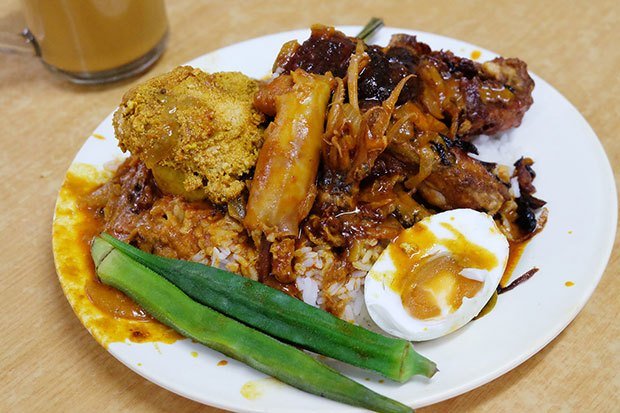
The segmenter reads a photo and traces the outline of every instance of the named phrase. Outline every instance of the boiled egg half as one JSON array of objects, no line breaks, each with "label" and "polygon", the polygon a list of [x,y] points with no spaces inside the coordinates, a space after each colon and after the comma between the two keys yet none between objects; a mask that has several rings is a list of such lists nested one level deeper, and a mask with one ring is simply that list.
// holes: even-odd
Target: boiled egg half
[{"label": "boiled egg half", "polygon": [[388,245],[366,276],[364,296],[368,312],[376,324],[387,333],[412,341],[422,341],[437,338],[461,328],[477,315],[493,295],[503,275],[509,255],[509,243],[489,215],[470,209],[456,209],[427,217],[404,231]]}]

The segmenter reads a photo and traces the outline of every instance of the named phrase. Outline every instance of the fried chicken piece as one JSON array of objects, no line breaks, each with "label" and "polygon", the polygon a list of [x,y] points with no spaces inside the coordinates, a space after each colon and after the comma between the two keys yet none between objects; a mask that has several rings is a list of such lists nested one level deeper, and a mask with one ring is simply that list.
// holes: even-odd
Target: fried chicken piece
[{"label": "fried chicken piece", "polygon": [[152,171],[158,185],[164,192],[181,195],[191,200],[208,199],[215,203],[224,203],[239,196],[245,186],[244,179],[256,162],[263,137],[263,131],[260,126],[265,116],[255,109],[252,103],[258,90],[257,82],[240,73],[228,72],[209,74],[188,66],[181,66],[168,73],[149,80],[133,88],[124,95],[120,106],[114,115],[113,122],[120,148],[140,158]]},{"label": "fried chicken piece", "polygon": [[[496,134],[520,125],[522,118],[533,102],[532,95],[534,82],[528,73],[526,64],[517,58],[497,58],[482,64],[455,55],[448,51],[433,51],[427,44],[417,41],[416,37],[404,34],[393,35],[388,47],[364,45],[369,60],[359,74],[358,93],[361,107],[366,108],[377,105],[386,100],[402,79],[411,74],[417,75],[406,83],[399,97],[399,105],[408,101],[420,103],[426,111],[450,127],[452,134],[465,139],[480,134]],[[347,36],[331,27],[314,25],[310,38],[300,44],[291,41],[283,47],[275,61],[274,72],[285,73],[300,68],[312,73],[320,74],[330,71],[336,76],[343,77],[355,49],[356,39]]]},{"label": "fried chicken piece", "polygon": [[499,180],[486,169],[483,164],[471,158],[463,151],[459,149],[452,149],[451,153],[454,157],[452,163],[448,166],[440,165],[418,188],[419,193],[428,203],[442,210],[450,210],[456,208],[469,208],[486,212],[493,216],[510,197],[508,190]]},{"label": "fried chicken piece", "polygon": [[534,82],[527,72],[527,65],[519,59],[498,57],[482,64],[463,57],[456,56],[450,51],[432,51],[428,45],[418,41],[414,35],[399,34],[392,36],[389,44],[384,50],[391,64],[417,73],[417,78],[413,85],[408,85],[418,94],[411,99],[419,100],[431,114],[447,123],[452,122],[456,132],[462,139],[481,134],[493,135],[519,126],[525,113],[533,103],[532,93],[534,86]]}]

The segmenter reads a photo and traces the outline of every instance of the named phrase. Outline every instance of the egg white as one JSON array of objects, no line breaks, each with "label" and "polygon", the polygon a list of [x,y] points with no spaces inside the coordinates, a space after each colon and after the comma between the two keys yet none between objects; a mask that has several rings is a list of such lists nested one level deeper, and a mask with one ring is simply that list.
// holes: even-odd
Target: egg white
[{"label": "egg white", "polygon": [[[415,318],[404,309],[400,295],[390,287],[397,272],[396,264],[390,254],[390,250],[398,247],[392,244],[382,253],[366,276],[364,296],[368,312],[375,323],[383,330],[392,335],[412,341],[422,341],[434,339],[450,333],[462,327],[477,315],[492,296],[500,281],[507,263],[509,252],[509,246],[505,236],[500,232],[492,218],[488,215],[471,209],[456,209],[429,216],[415,225],[423,225],[439,239],[455,239],[455,234],[441,224],[447,223],[470,242],[488,250],[496,257],[497,264],[489,270],[470,268],[463,269],[460,273],[464,277],[483,282],[483,286],[476,295],[470,298],[465,297],[459,308],[451,313],[447,305],[440,305],[442,310],[439,316],[424,320]],[[427,254],[432,255],[451,254],[443,244],[439,243],[432,246]]]}]

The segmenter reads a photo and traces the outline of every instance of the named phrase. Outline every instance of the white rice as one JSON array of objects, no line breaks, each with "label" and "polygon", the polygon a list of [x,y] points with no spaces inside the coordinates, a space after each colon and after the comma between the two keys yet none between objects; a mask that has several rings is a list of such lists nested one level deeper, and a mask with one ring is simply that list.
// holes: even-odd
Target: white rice
[{"label": "white rice", "polygon": [[334,305],[341,311],[340,317],[350,322],[358,322],[364,311],[363,285],[365,276],[376,260],[383,248],[379,245],[377,239],[359,241],[358,248],[350,256],[354,270],[342,280],[331,280],[326,276],[330,273],[330,269],[336,258],[330,248],[305,246],[296,250],[295,255],[294,268],[298,275],[296,284],[302,295],[304,302],[317,307],[325,308],[329,302],[332,310]]},{"label": "white rice", "polygon": [[521,142],[515,134],[510,131],[496,136],[481,135],[475,138],[472,142],[478,149],[480,155],[470,155],[474,158],[488,162],[492,162],[503,165],[512,166],[524,152],[526,148],[524,148]]},{"label": "white rice", "polygon": [[311,277],[301,276],[296,279],[296,285],[298,289],[302,292],[302,298],[304,302],[313,306],[318,307],[317,301],[319,293],[319,287],[317,282]]},{"label": "white rice", "polygon": [[[334,265],[341,259],[329,247],[302,245],[294,253],[293,268],[297,276],[296,285],[303,301],[313,306],[329,310],[347,321],[358,322],[364,311],[363,286],[365,277],[383,249],[376,239],[358,240],[349,250],[347,259],[351,261],[351,270],[349,274],[340,274],[334,279]],[[253,279],[259,279],[256,269],[257,251],[240,241],[245,229],[227,217],[207,225],[213,230],[209,232],[211,245],[206,246],[190,259],[195,261],[240,274]]]}]

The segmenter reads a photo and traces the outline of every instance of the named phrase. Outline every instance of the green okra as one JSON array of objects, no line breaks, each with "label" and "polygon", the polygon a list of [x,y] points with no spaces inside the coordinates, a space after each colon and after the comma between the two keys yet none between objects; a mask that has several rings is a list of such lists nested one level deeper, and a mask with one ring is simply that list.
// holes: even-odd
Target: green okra
[{"label": "green okra", "polygon": [[128,256],[166,278],[193,299],[270,335],[312,351],[362,368],[372,370],[398,382],[405,382],[414,375],[419,374],[430,378],[437,370],[435,364],[415,351],[411,343],[405,340],[386,337],[354,325],[268,286],[226,271],[198,263],[161,257],[149,254],[104,233],[101,237]]},{"label": "green okra", "polygon": [[345,403],[381,412],[392,413],[411,412],[410,408],[398,402],[385,397],[346,377],[300,350],[279,341],[196,302],[167,280],[116,249],[109,243],[100,238],[94,238],[91,250],[97,274],[102,282],[122,291],[134,300],[156,319],[182,334],[226,355],[304,391]]}]

